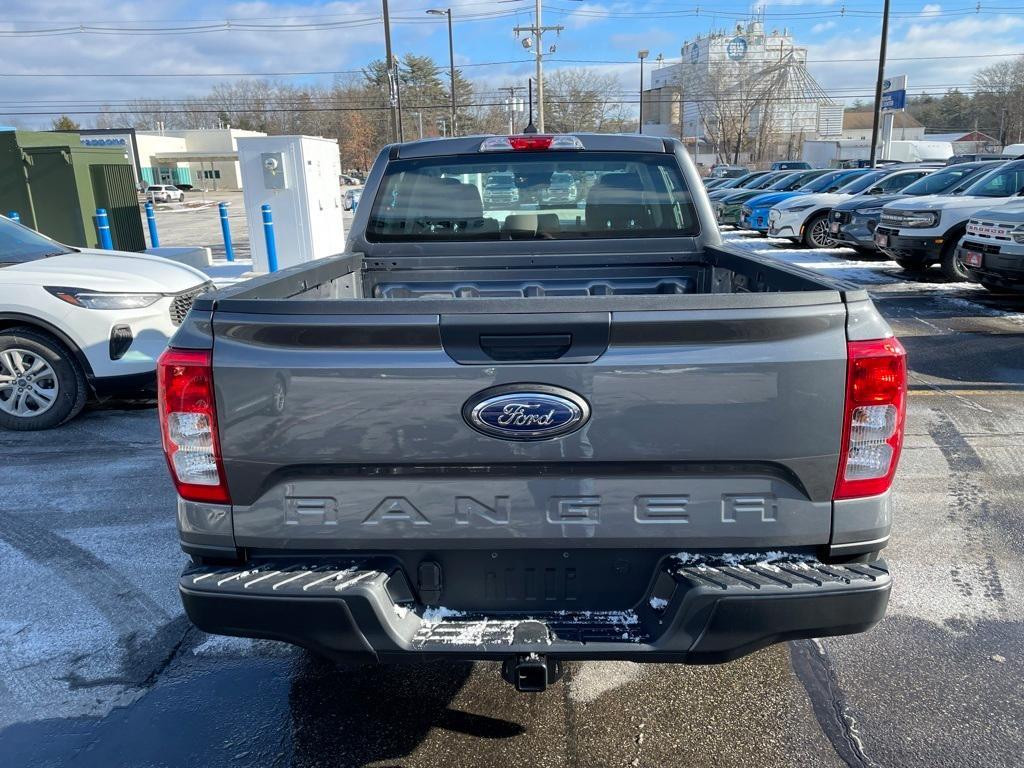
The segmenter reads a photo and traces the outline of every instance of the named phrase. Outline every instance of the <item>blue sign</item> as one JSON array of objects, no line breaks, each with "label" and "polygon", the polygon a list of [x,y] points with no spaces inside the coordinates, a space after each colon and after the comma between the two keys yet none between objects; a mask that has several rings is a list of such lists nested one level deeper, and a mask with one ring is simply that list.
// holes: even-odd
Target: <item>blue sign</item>
[{"label": "blue sign", "polygon": [[748,44],[745,38],[737,36],[732,39],[727,45],[726,51],[729,59],[736,61],[743,59],[748,51]]},{"label": "blue sign", "polygon": [[897,111],[905,109],[906,105],[906,90],[898,90],[882,94],[881,105],[882,111]]}]

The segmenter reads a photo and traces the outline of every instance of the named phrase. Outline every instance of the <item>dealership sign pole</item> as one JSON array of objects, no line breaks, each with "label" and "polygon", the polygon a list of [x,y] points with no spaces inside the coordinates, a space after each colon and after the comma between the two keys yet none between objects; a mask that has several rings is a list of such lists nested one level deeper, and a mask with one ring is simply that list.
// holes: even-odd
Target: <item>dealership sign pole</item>
[{"label": "dealership sign pole", "polygon": [[895,112],[904,111],[906,106],[907,80],[906,74],[884,79],[881,103],[881,109],[883,116],[882,140],[883,144],[882,159],[889,159],[893,134]]}]

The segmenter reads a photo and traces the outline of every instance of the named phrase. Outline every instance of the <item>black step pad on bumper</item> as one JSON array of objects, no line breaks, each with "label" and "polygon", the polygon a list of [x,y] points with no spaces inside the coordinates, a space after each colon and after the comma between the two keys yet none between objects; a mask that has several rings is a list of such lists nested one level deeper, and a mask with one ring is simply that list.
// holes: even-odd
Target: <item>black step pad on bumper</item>
[{"label": "black step pad on bumper", "polygon": [[712,663],[730,660],[778,641],[864,631],[882,618],[892,583],[885,562],[836,566],[808,560],[761,562],[746,564],[718,562],[687,563],[668,557],[643,603],[614,611],[539,610],[531,613],[475,613],[417,605],[399,568],[385,558],[363,558],[329,565],[265,565],[249,568],[190,567],[181,577],[180,590],[188,616],[201,629],[214,633],[285,640],[343,660],[404,660],[429,658],[498,659],[521,653],[541,653],[565,658]]}]

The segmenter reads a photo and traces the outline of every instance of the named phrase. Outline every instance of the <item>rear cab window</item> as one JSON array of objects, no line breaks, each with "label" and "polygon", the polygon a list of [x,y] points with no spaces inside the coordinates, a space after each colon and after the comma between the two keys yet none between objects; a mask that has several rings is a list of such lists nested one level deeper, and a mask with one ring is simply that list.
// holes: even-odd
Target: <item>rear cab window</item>
[{"label": "rear cab window", "polygon": [[581,239],[694,236],[699,234],[699,220],[690,194],[672,154],[583,151],[508,152],[399,160],[389,163],[367,221],[366,237],[370,242],[499,240],[508,239]]}]

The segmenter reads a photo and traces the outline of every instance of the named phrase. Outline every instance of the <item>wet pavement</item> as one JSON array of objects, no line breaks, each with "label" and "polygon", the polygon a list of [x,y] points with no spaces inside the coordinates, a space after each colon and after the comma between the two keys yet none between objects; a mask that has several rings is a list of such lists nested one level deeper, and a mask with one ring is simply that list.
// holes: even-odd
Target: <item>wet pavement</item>
[{"label": "wet pavement", "polygon": [[[887,555],[896,581],[888,616],[865,635],[775,646],[727,665],[699,667],[598,662],[568,664],[565,679],[541,695],[519,695],[503,683],[494,664],[436,664],[335,668],[287,645],[206,636],[186,623],[176,594],[177,576],[185,560],[175,542],[173,493],[159,449],[155,415],[150,405],[118,403],[90,410],[59,432],[0,436],[0,766],[325,766],[787,766],[1018,766],[1024,751],[1024,409],[1024,297],[993,296],[975,286],[906,280],[889,262],[848,262],[849,252],[793,251],[778,255],[867,285],[908,349],[912,371],[908,438],[897,482],[896,527]],[[742,240],[751,249],[775,248],[775,242]]]}]

